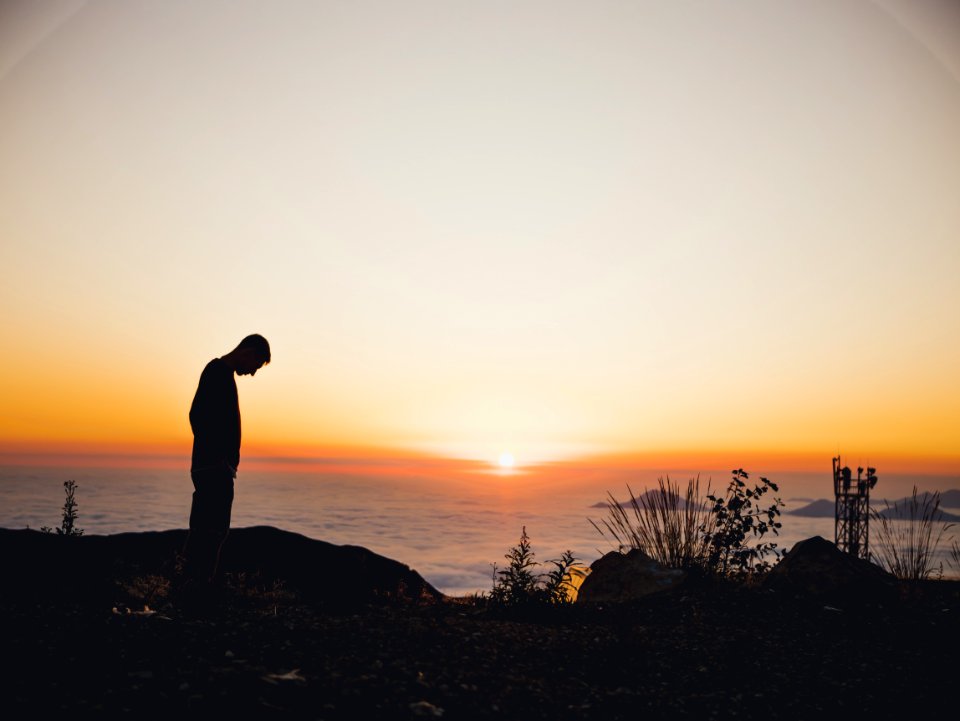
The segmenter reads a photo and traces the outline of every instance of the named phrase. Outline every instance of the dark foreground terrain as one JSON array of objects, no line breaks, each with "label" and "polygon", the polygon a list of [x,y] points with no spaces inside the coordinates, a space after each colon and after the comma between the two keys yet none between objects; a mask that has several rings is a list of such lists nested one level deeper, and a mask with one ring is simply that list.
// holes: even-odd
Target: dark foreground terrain
[{"label": "dark foreground terrain", "polygon": [[[368,592],[337,596],[337,574],[312,565],[308,575],[318,582],[282,582],[265,569],[237,570],[234,556],[217,613],[201,618],[187,617],[168,597],[161,569],[136,566],[137,544],[174,546],[182,535],[127,534],[118,546],[99,541],[66,549],[51,542],[77,540],[2,531],[0,546],[8,571],[0,595],[0,627],[5,665],[0,688],[5,718],[45,717],[66,712],[149,717],[230,713],[303,718],[552,718],[642,719],[671,718],[815,719],[822,715],[883,718],[928,716],[934,707],[950,706],[955,687],[960,636],[960,583],[940,582],[902,590],[895,600],[841,607],[808,597],[701,581],[630,603],[552,608],[502,609],[437,596],[427,585],[413,594],[386,594],[382,583],[399,577],[407,590],[411,582],[402,565],[385,566],[361,578]],[[274,543],[278,552],[294,536],[271,529],[245,529],[254,541]]]}]

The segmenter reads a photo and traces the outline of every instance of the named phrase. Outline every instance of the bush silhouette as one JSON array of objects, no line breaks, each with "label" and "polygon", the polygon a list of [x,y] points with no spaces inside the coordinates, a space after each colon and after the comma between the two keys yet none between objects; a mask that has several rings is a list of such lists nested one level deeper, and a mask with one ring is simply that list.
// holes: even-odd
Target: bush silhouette
[{"label": "bush silhouette", "polygon": [[627,549],[639,549],[664,566],[688,570],[699,569],[721,576],[745,577],[768,570],[771,564],[766,560],[768,556],[780,557],[776,543],[761,541],[767,533],[778,534],[781,500],[775,497],[768,507],[761,506],[761,499],[767,492],[780,490],[776,484],[763,477],[751,488],[748,484],[749,474],[742,469],[735,469],[724,496],[712,494],[708,483],[706,496],[700,496],[699,478],[690,479],[683,494],[678,483],[658,478],[658,488],[636,497],[628,485],[630,502],[621,504],[608,492],[608,518],[601,521],[602,526],[590,521],[601,536],[615,540],[621,552]]},{"label": "bush silhouette", "polygon": [[[760,541],[769,532],[777,535],[782,524],[778,520],[783,501],[775,496],[770,506],[762,508],[759,503],[761,497],[771,490],[778,491],[778,486],[764,477],[759,478],[760,483],[750,488],[746,482],[750,476],[742,469],[737,469],[732,472],[732,478],[724,498],[708,493],[707,498],[714,506],[709,510],[713,518],[703,527],[704,537],[708,545],[707,568],[720,575],[729,576],[743,576],[768,571],[771,565],[766,559],[771,554],[776,560],[780,554],[776,543]],[[755,538],[757,543],[750,543]]]},{"label": "bush silhouette", "polygon": [[493,586],[489,598],[495,604],[513,606],[534,603],[541,603],[558,605],[572,602],[580,580],[586,575],[585,569],[570,550],[563,552],[560,559],[548,561],[555,567],[544,575],[533,570],[541,565],[536,559],[524,525],[518,544],[510,549],[504,556],[509,562],[506,568],[500,570],[493,564]]}]

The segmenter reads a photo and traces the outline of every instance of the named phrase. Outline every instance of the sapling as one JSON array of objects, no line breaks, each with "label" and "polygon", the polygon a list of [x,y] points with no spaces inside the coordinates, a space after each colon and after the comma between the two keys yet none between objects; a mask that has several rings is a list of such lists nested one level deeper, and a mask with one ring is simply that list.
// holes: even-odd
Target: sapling
[{"label": "sapling", "polygon": [[66,496],[62,511],[62,518],[60,527],[54,529],[44,526],[41,527],[41,531],[45,533],[51,533],[55,530],[57,535],[64,536],[83,536],[84,530],[77,528],[76,524],[78,517],[77,509],[78,505],[75,496],[78,485],[72,480],[68,480],[63,483]]}]

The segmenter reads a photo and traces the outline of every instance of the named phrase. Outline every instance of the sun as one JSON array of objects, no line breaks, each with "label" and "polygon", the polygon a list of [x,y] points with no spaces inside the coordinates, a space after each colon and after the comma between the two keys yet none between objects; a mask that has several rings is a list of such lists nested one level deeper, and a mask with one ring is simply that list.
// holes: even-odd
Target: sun
[{"label": "sun", "polygon": [[499,468],[503,470],[509,470],[514,468],[515,464],[515,459],[512,453],[504,452],[499,455],[498,464]]}]

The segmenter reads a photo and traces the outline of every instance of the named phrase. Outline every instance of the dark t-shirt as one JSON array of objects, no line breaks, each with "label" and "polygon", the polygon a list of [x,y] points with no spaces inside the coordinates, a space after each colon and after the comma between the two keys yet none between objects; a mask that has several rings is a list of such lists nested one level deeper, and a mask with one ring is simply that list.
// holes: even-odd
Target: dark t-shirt
[{"label": "dark t-shirt", "polygon": [[220,358],[209,361],[203,371],[192,404],[189,416],[194,438],[191,470],[198,470],[229,465],[234,469],[238,468],[241,437],[241,428],[237,389],[233,370]]}]

